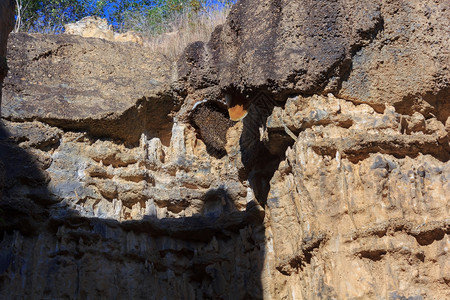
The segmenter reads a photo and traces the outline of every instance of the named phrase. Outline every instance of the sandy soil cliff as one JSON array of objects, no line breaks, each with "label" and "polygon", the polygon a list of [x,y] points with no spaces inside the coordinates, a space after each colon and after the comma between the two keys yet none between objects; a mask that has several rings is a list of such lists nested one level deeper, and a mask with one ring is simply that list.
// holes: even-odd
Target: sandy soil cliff
[{"label": "sandy soil cliff", "polygon": [[[237,1],[224,25],[216,28],[208,43],[191,43],[176,63],[141,46],[78,36],[11,34],[8,43],[8,75],[4,82],[0,136],[0,228],[0,298],[25,299],[418,299],[450,299],[450,163],[449,131],[450,127],[450,3],[445,1],[248,1]],[[241,97],[248,107],[248,116],[239,122],[229,121],[223,94]]]}]

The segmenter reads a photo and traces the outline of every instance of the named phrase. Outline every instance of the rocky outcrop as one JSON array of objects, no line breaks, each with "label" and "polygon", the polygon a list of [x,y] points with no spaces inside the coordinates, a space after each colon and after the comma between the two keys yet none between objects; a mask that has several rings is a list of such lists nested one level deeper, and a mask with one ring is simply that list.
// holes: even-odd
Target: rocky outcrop
[{"label": "rocky outcrop", "polygon": [[143,40],[141,36],[137,33],[133,31],[129,31],[124,33],[117,33],[113,32],[111,25],[108,25],[107,20],[94,16],[88,16],[74,23],[69,23],[64,26],[66,34],[79,35],[85,37],[101,38],[109,41],[122,42],[129,42],[136,43],[143,46]]},{"label": "rocky outcrop", "polygon": [[[3,80],[6,76],[7,72],[6,57],[7,43],[8,35],[12,30],[14,26],[14,1],[10,0],[0,2],[0,107],[1,105],[1,101],[2,95],[1,91]],[[1,114],[1,107],[0,109],[0,116]]]},{"label": "rocky outcrop", "polygon": [[157,137],[167,144],[170,139],[172,120],[168,115],[179,108],[179,100],[171,96],[165,86],[170,81],[172,74],[170,62],[162,56],[148,52],[140,46],[114,43],[94,38],[87,39],[70,35],[14,34],[10,37],[9,57],[11,57],[9,65],[11,70],[5,82],[3,118],[13,121],[37,120],[65,129],[89,131],[93,136],[97,136],[116,138],[129,143],[137,143],[142,132],[146,132],[149,137]]},{"label": "rocky outcrop", "polygon": [[266,299],[407,299],[432,299],[449,297],[448,278],[445,274],[449,231],[448,209],[450,85],[449,58],[447,49],[450,20],[446,12],[450,6],[436,1],[385,1],[381,2],[323,1],[240,1],[232,10],[225,25],[217,29],[208,44],[196,43],[187,48],[177,64],[181,80],[177,86],[189,94],[184,104],[198,101],[197,95],[204,95],[213,101],[223,102],[222,93],[240,93],[252,104],[244,121],[240,141],[243,172],[259,202],[265,204],[266,264],[261,274]]},{"label": "rocky outcrop", "polygon": [[[450,184],[449,108],[448,31],[450,22],[447,2],[431,1],[238,1],[224,26],[216,29],[209,43],[190,44],[174,70],[170,63],[140,47],[72,36],[12,35],[9,53],[11,73],[6,82],[0,158],[5,166],[1,207],[0,296],[20,298],[276,299],[449,299],[449,206]],[[248,115],[238,123],[230,122],[222,96],[227,92],[248,100]]]},{"label": "rocky outcrop", "polygon": [[[261,209],[253,199],[248,184],[240,182],[235,165],[240,161],[238,134],[226,139],[227,129],[232,125],[219,106],[214,117],[226,127],[216,148],[208,149],[188,122],[173,122],[172,117],[180,107],[179,96],[168,88],[172,73],[171,64],[152,54],[144,53],[142,47],[71,36],[53,36],[13,34],[10,40],[9,57],[11,70],[6,82],[0,158],[5,167],[2,185],[4,191],[0,204],[2,223],[0,262],[1,298],[85,298],[89,297],[170,299],[215,298],[225,295],[235,298],[261,298],[262,290],[259,276],[264,257],[261,253],[264,240]],[[221,155],[222,161],[210,155],[212,150]],[[208,111],[202,110],[204,118],[210,118]],[[198,121],[199,128],[208,124]],[[111,289],[110,282],[115,282],[116,288]],[[214,142],[214,132],[210,131],[211,138]],[[24,276],[15,273],[19,268]]]},{"label": "rocky outcrop", "polygon": [[226,24],[217,28],[207,44],[200,42],[189,45],[179,63],[180,77],[185,79],[188,90],[217,85],[223,90],[236,90],[254,96],[259,89],[270,92],[275,99],[285,100],[287,95],[294,94],[311,95],[331,92],[347,100],[366,103],[382,112],[386,103],[406,114],[412,114],[416,109],[426,115],[431,112],[445,122],[444,116],[449,114],[448,104],[439,99],[449,99],[449,58],[447,49],[449,41],[448,16],[448,3],[436,2],[386,1],[382,2],[366,1],[257,1],[244,0],[233,6]]},{"label": "rocky outcrop", "polygon": [[294,146],[286,151],[286,156],[271,179],[266,212],[266,227],[271,237],[268,247],[273,247],[268,259],[274,262],[273,267],[284,276],[285,284],[268,282],[275,295],[285,295],[294,294],[301,299],[329,298],[384,299],[427,299],[446,298],[449,294],[448,279],[445,270],[448,266],[449,221],[448,216],[448,177],[450,173],[448,138],[448,130],[435,118],[423,122],[421,129],[412,130],[402,126],[402,122],[409,124],[413,118],[397,113],[393,106],[387,106],[383,113],[378,113],[371,107],[365,104],[356,104],[331,95],[289,98],[284,109],[275,109],[268,121],[268,130],[279,130],[286,126],[299,133]]}]

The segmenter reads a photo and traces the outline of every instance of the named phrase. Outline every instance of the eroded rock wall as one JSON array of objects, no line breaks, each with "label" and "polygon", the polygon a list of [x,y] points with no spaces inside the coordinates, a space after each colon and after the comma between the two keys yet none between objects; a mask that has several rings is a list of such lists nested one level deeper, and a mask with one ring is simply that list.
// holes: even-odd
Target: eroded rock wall
[{"label": "eroded rock wall", "polygon": [[[272,249],[267,257],[273,262],[272,277],[278,272],[283,273],[284,282],[268,282],[276,298],[289,295],[304,299],[412,299],[436,299],[448,297],[449,239],[449,170],[448,131],[444,130],[444,125],[435,119],[424,122],[421,130],[407,134],[401,123],[403,118],[408,118],[395,112],[394,108],[389,106],[380,114],[366,104],[356,105],[348,101],[330,96],[297,97],[288,99],[285,110],[274,111],[268,122],[269,127],[278,128],[285,124],[294,130],[303,127],[293,147],[287,150],[286,158],[280,165],[270,182],[271,186],[266,209],[266,228],[269,238],[267,247]],[[447,147],[442,147],[442,139]]]},{"label": "eroded rock wall", "polygon": [[183,86],[193,99],[203,91],[207,95],[232,91],[244,94],[252,105],[244,122],[240,141],[243,169],[258,201],[265,206],[266,262],[261,276],[266,299],[436,299],[448,297],[449,193],[449,103],[449,30],[448,3],[437,1],[384,1],[380,2],[342,1],[240,1],[233,9],[226,24],[216,30],[208,44],[192,43],[178,63]]},{"label": "eroded rock wall", "polygon": [[[1,208],[0,294],[2,298],[223,299],[443,299],[450,297],[449,279],[450,184],[448,30],[450,26],[448,2],[422,1],[238,1],[224,26],[217,28],[208,44],[195,43],[188,47],[176,65],[138,45],[128,45],[72,36],[12,35],[9,47],[10,74],[6,81],[0,157],[5,167]],[[245,120],[230,123],[222,97],[225,90],[244,95],[251,104]]]},{"label": "eroded rock wall", "polygon": [[[11,32],[14,26],[14,1],[10,0],[5,0],[0,3],[0,108],[1,106],[1,99],[2,94],[1,90],[2,88],[3,80],[6,76],[7,72],[6,55],[8,34]],[[0,116],[1,114],[1,107],[0,109]]]},{"label": "eroded rock wall", "polygon": [[[262,297],[260,273],[263,261],[264,230],[261,211],[253,200],[249,185],[240,181],[235,164],[239,164],[238,134],[227,139],[225,130],[219,144],[233,154],[217,159],[197,136],[193,126],[185,122],[173,122],[173,117],[180,106],[180,97],[168,87],[173,66],[162,57],[154,57],[141,47],[78,37],[13,34],[10,39],[9,54],[10,72],[6,81],[0,157],[5,167],[1,185],[4,192],[0,201],[2,225],[0,264],[1,281],[0,298],[41,298],[191,299],[217,298],[226,295],[237,299]],[[219,108],[216,119],[233,126]]]},{"label": "eroded rock wall", "polygon": [[66,129],[88,131],[92,136],[116,138],[128,143],[134,144],[138,142],[142,131],[150,137],[158,137],[167,145],[170,140],[172,120],[168,115],[180,105],[178,98],[172,96],[166,86],[173,76],[171,63],[164,56],[151,53],[138,45],[115,43],[95,38],[85,38],[69,35],[52,35],[19,33],[10,35],[9,43],[10,71],[5,81],[3,118],[15,121],[36,120]]}]

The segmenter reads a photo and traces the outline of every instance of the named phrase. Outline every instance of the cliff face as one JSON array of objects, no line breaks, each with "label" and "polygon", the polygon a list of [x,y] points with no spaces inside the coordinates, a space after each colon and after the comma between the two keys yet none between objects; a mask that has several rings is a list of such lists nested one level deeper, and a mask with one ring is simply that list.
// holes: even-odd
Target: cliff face
[{"label": "cliff face", "polygon": [[[12,30],[14,26],[14,1],[10,0],[5,0],[0,3],[0,86],[2,86],[3,81],[6,76],[7,72],[6,57],[7,43],[8,35]],[[1,92],[1,88],[0,89],[0,116],[1,114],[1,100],[2,96]]]},{"label": "cliff face", "polygon": [[[175,65],[141,47],[73,36],[11,35],[8,48],[9,74],[5,81],[0,149],[4,170],[1,201],[0,297],[34,298],[257,299],[440,299],[450,298],[449,275],[450,115],[449,3],[427,1],[239,1],[233,8],[225,24],[215,30],[208,44],[193,43]],[[250,105],[247,118],[237,123],[229,121],[222,97],[224,91],[242,95]]]}]

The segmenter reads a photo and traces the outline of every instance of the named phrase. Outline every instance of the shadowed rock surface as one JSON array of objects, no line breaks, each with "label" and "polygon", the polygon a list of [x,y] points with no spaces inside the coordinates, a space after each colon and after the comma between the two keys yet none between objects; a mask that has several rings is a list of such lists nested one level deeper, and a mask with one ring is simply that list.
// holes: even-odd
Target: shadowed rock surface
[{"label": "shadowed rock surface", "polygon": [[210,41],[206,44],[200,42],[190,45],[178,62],[180,77],[185,80],[187,90],[217,85],[222,89],[232,88],[251,94],[260,89],[270,91],[275,98],[285,100],[286,95],[293,94],[334,93],[347,100],[368,103],[380,112],[386,103],[394,106],[407,115],[417,110],[424,114],[431,112],[445,122],[450,110],[447,103],[441,103],[450,97],[448,86],[450,78],[448,47],[450,32],[448,24],[448,2],[436,1],[273,1],[259,1],[243,0],[234,6],[225,24],[215,30]]},{"label": "shadowed rock surface", "polygon": [[169,143],[172,119],[168,115],[179,107],[179,103],[164,87],[172,76],[171,63],[161,56],[156,55],[137,45],[116,43],[94,38],[85,38],[70,35],[12,34],[10,38],[9,57],[9,74],[5,81],[3,118],[15,121],[39,120],[51,125],[67,129],[88,131],[92,136],[116,138],[131,143],[137,143],[143,131],[150,137],[158,137],[165,143]]},{"label": "shadowed rock surface", "polygon": [[[72,36],[10,35],[8,60],[11,70],[6,81],[0,141],[0,159],[5,169],[0,174],[1,199],[0,272],[0,298],[139,299],[445,299],[450,297],[449,209],[450,181],[449,53],[450,3],[443,1],[237,1],[223,27],[218,27],[207,44],[198,42],[189,46],[174,68],[170,62],[146,52],[146,48]],[[223,92],[241,93],[251,104],[246,118],[236,124],[226,119]]]},{"label": "shadowed rock surface", "polygon": [[5,0],[0,3],[0,116],[1,114],[1,103],[2,93],[1,89],[3,81],[6,76],[7,72],[6,58],[7,42],[8,35],[12,30],[14,26],[14,1],[10,0]]}]

